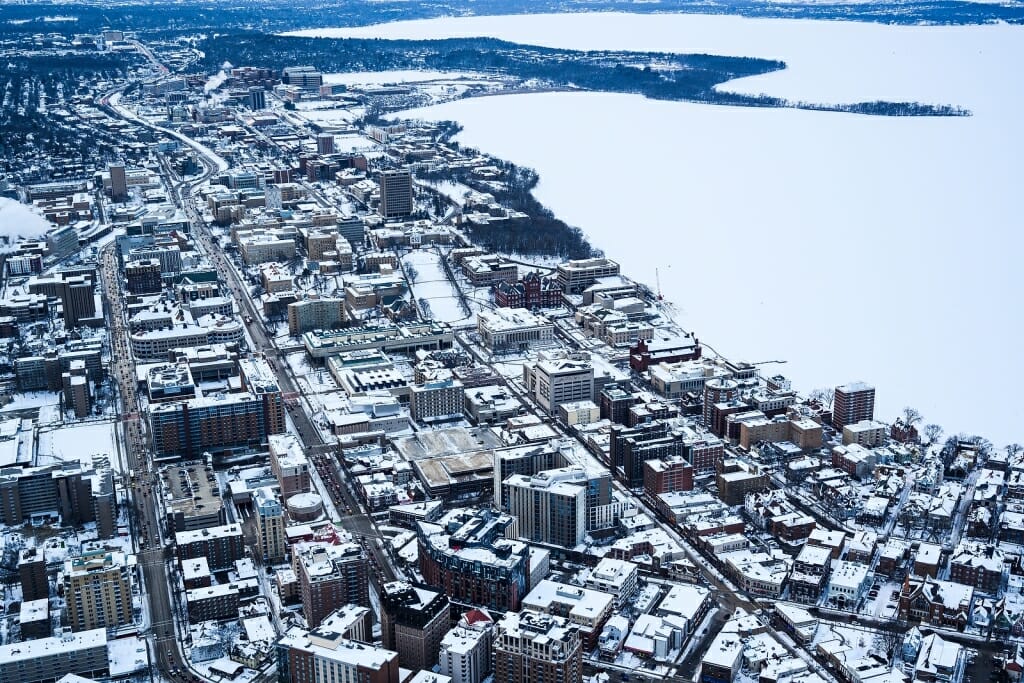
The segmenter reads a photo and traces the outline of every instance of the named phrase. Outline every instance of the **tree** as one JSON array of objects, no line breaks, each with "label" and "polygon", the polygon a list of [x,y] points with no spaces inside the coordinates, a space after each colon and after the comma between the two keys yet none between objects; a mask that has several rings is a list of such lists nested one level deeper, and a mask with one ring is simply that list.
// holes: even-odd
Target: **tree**
[{"label": "tree", "polygon": [[941,438],[944,431],[940,425],[932,423],[926,425],[922,431],[926,441],[926,445],[932,445],[938,442]]},{"label": "tree", "polygon": [[909,406],[903,407],[902,416],[904,424],[908,427],[912,427],[918,423],[920,423],[923,419],[919,411]]},{"label": "tree", "polygon": [[830,408],[834,397],[834,392],[827,388],[818,388],[809,393],[809,399],[817,403],[826,408]]},{"label": "tree", "polygon": [[895,656],[903,641],[903,634],[894,629],[880,631],[875,638],[876,647],[886,656],[890,664],[894,661]]},{"label": "tree", "polygon": [[1024,451],[1024,447],[1020,444],[1016,443],[1012,443],[1005,446],[1005,451],[1008,457],[1012,459],[1022,451]]}]

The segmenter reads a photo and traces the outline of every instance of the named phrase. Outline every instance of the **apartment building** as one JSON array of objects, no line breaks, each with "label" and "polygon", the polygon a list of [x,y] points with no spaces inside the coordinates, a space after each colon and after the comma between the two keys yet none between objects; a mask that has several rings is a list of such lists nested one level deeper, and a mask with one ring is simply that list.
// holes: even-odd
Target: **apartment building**
[{"label": "apartment building", "polygon": [[285,558],[287,549],[287,541],[285,533],[285,517],[283,508],[280,500],[271,487],[263,487],[256,490],[253,496],[253,503],[257,533],[260,547],[264,561],[272,563],[282,562]]},{"label": "apartment building", "polygon": [[497,623],[494,647],[495,659],[494,683],[529,683],[534,680],[546,683],[581,683],[583,677],[582,664],[582,646],[579,629],[564,618],[528,610],[517,613],[510,613]]},{"label": "apartment building", "polygon": [[85,552],[79,557],[66,560],[64,566],[64,593],[67,604],[66,612],[71,630],[75,632],[88,631],[95,629],[113,629],[133,623],[133,612],[130,570],[134,565],[134,557],[127,556],[123,553],[97,550]]},{"label": "apartment building", "polygon": [[444,593],[402,582],[392,582],[382,586],[380,621],[383,647],[397,652],[400,666],[412,670],[429,670],[437,664],[441,643],[450,626],[449,601]]},{"label": "apartment building", "polygon": [[587,530],[587,477],[582,468],[561,468],[563,469],[541,471],[531,476],[513,475],[502,482],[502,501],[510,513],[518,519],[520,536],[531,541],[562,546],[572,549],[584,542]]},{"label": "apartment building", "polygon": [[245,542],[241,526],[237,524],[228,524],[187,531],[179,531],[175,535],[176,554],[179,562],[183,564],[189,559],[206,558],[210,569],[215,572],[233,568],[235,562],[245,556]]},{"label": "apartment building", "polygon": [[71,674],[92,679],[106,678],[109,674],[109,665],[106,630],[101,628],[75,633],[69,631],[53,637],[0,645],[0,683],[51,683]]},{"label": "apartment building", "polygon": [[281,492],[282,499],[286,500],[293,494],[311,491],[310,472],[310,464],[301,444],[296,436],[290,433],[272,434],[268,437],[269,455],[271,469],[277,479]]},{"label": "apartment building", "polygon": [[842,431],[845,426],[857,423],[866,420],[873,420],[874,414],[875,388],[863,382],[854,382],[835,387],[834,394],[832,421],[833,427],[838,431]]},{"label": "apartment building", "polygon": [[333,544],[318,542],[293,546],[293,568],[298,579],[306,623],[315,627],[329,614],[343,605],[352,603],[369,607],[368,580],[368,558],[356,543],[343,543]]},{"label": "apartment building", "polygon": [[323,298],[312,298],[294,302],[288,305],[287,309],[289,332],[293,337],[314,330],[330,330],[343,327],[347,318],[346,311],[346,303],[344,298],[325,297]]},{"label": "apartment building", "polygon": [[408,169],[382,171],[379,177],[380,198],[379,213],[383,218],[396,218],[406,216],[412,213],[413,207],[412,175]]}]

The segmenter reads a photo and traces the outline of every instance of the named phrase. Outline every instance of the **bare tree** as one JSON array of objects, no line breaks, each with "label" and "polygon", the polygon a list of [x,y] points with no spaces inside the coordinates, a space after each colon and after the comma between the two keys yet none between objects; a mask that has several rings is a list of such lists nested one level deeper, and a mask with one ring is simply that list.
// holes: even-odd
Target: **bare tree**
[{"label": "bare tree", "polygon": [[834,392],[827,388],[818,388],[809,393],[809,399],[827,408],[830,408],[834,397]]},{"label": "bare tree", "polygon": [[1012,443],[1005,446],[1005,451],[1008,457],[1012,458],[1024,451],[1024,447],[1020,444],[1016,443]]},{"label": "bare tree", "polygon": [[875,638],[875,649],[887,657],[890,664],[894,661],[895,656],[901,645],[903,640],[903,634],[894,629],[892,630],[885,630],[878,632]]},{"label": "bare tree", "polygon": [[909,406],[903,407],[902,416],[904,424],[908,427],[912,427],[921,422],[923,418],[919,411]]},{"label": "bare tree", "polygon": [[923,430],[923,434],[927,445],[931,445],[938,442],[944,431],[940,425],[932,423],[926,425]]}]

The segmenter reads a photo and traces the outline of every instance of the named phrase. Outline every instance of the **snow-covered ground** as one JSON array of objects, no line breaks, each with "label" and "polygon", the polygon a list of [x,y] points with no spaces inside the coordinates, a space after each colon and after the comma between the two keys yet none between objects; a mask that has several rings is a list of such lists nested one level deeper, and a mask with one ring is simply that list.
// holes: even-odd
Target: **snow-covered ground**
[{"label": "snow-covered ground", "polygon": [[[1004,25],[920,27],[690,15],[577,15],[489,17],[406,22],[343,31],[344,35],[418,38],[481,35],[557,47],[707,52],[784,59],[788,70],[729,83],[728,88],[815,102],[848,102],[883,99],[959,105],[974,112],[970,118],[890,118],[780,109],[733,108],[648,100],[628,95],[558,93],[470,99],[407,113],[415,117],[457,120],[465,127],[459,141],[540,171],[538,198],[623,265],[625,273],[652,284],[657,267],[663,291],[679,305],[678,322],[725,355],[751,361],[786,359],[789,364],[764,369],[787,374],[801,391],[860,379],[877,385],[877,417],[890,420],[908,403],[950,432],[977,432],[999,443],[1021,440],[1012,396],[1024,377],[1024,360],[1016,341],[1024,325],[1024,309],[1014,303],[1024,291],[1015,260],[1024,243],[1016,205],[1024,164],[1024,82],[1014,71],[1024,60],[1024,28]],[[978,372],[982,360],[996,365],[996,372]]]},{"label": "snow-covered ground", "polygon": [[[416,250],[402,257],[407,276],[413,271],[417,277],[410,279],[410,286],[419,301],[429,301],[429,316],[436,320],[447,322],[465,322],[467,317],[452,283],[447,277],[440,261],[441,257],[437,252],[426,250]],[[415,271],[409,270],[410,265]]]},{"label": "snow-covered ground", "polygon": [[364,85],[383,85],[418,82],[437,81],[450,81],[468,78],[487,78],[486,75],[469,72],[450,72],[423,70],[394,70],[379,72],[362,72],[328,73],[323,74],[324,84]]}]

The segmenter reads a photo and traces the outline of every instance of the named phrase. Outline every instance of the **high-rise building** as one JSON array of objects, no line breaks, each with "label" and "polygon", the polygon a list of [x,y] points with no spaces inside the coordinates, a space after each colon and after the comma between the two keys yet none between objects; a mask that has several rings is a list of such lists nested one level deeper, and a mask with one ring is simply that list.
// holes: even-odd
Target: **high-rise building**
[{"label": "high-rise building", "polygon": [[430,670],[437,664],[440,644],[450,625],[449,600],[443,593],[403,582],[391,582],[382,587],[380,620],[383,647],[398,652],[400,666],[412,670]]},{"label": "high-rise building", "polygon": [[509,613],[497,624],[494,648],[495,654],[495,683],[529,683],[534,680],[546,683],[581,683],[583,675],[582,664],[582,648],[579,628],[560,617],[527,610],[517,613]]},{"label": "high-rise building", "polygon": [[125,265],[124,270],[127,283],[127,288],[130,293],[138,295],[159,293],[162,288],[162,271],[161,262],[154,258],[133,261]]},{"label": "high-rise building", "polygon": [[292,495],[311,491],[309,467],[309,461],[297,437],[289,432],[268,436],[269,453],[271,469],[277,479],[281,492],[282,499],[286,500]]},{"label": "high-rise building", "polygon": [[439,656],[440,674],[452,677],[452,683],[481,683],[492,672],[492,647],[494,635],[494,622],[484,610],[475,609],[465,613],[456,626],[445,635],[441,642]]},{"label": "high-rise building", "polygon": [[333,154],[335,149],[335,143],[334,136],[331,134],[325,133],[317,135],[316,140],[318,154],[324,155]]},{"label": "high-rise building", "polygon": [[72,410],[76,417],[80,419],[89,415],[91,411],[91,395],[85,362],[81,360],[73,360],[68,372],[62,373],[62,389],[64,404],[64,408]]},{"label": "high-rise building", "polygon": [[834,391],[834,397],[832,421],[833,427],[840,432],[845,426],[868,420],[873,420],[874,414],[875,388],[863,382],[855,382],[836,387]]},{"label": "high-rise building", "polygon": [[124,164],[110,164],[109,169],[110,177],[111,197],[113,201],[118,202],[125,201],[128,197],[126,170]]},{"label": "high-rise building", "polygon": [[67,602],[67,614],[71,630],[77,632],[101,628],[110,629],[133,623],[132,595],[128,562],[124,553],[96,550],[85,552],[79,557],[66,560],[64,568],[64,595]]},{"label": "high-rise building", "polygon": [[500,610],[517,610],[528,588],[530,572],[530,551],[526,544],[512,539],[518,536],[515,517],[486,510],[454,509],[434,523],[419,521],[416,525],[420,571],[428,585],[442,589],[453,600]]},{"label": "high-rise building", "polygon": [[258,538],[264,561],[274,563],[283,561],[286,553],[285,522],[284,511],[280,501],[272,488],[264,487],[256,490],[253,496],[253,502]]},{"label": "high-rise building", "polygon": [[703,424],[707,429],[720,436],[724,433],[724,417],[716,409],[716,405],[725,404],[736,401],[739,397],[738,383],[733,380],[723,378],[708,380],[704,385],[703,408]]},{"label": "high-rise building", "polygon": [[251,86],[248,91],[249,108],[255,111],[265,109],[266,107],[266,95],[264,89],[258,86]]},{"label": "high-rise building", "polygon": [[382,171],[379,178],[380,192],[380,200],[379,211],[380,215],[386,218],[396,218],[411,214],[413,209],[412,175],[408,169]]},{"label": "high-rise building", "polygon": [[289,328],[289,333],[293,336],[297,336],[312,330],[329,330],[342,327],[346,320],[345,298],[328,297],[307,299],[289,304],[287,308]]},{"label": "high-rise building", "polygon": [[92,322],[96,320],[96,312],[94,292],[95,278],[87,274],[70,275],[65,273],[58,273],[51,275],[39,276],[30,280],[28,284],[29,292],[35,294],[45,294],[48,298],[59,299],[63,309],[63,316],[67,327],[76,327],[84,322]]},{"label": "high-rise building", "polygon": [[368,581],[368,559],[360,547],[354,543],[331,544],[323,542],[296,545],[293,549],[293,568],[298,579],[305,619],[308,625],[316,628],[329,613],[348,603],[369,606]]},{"label": "high-rise building", "polygon": [[18,570],[23,600],[28,601],[49,598],[49,583],[45,560],[45,554],[43,548],[33,548],[23,548],[19,553]]},{"label": "high-rise building", "polygon": [[582,467],[542,471],[532,476],[512,475],[502,483],[502,499],[508,510],[518,521],[521,537],[531,541],[573,548],[585,541],[587,529],[587,490],[586,486],[587,476]]}]

